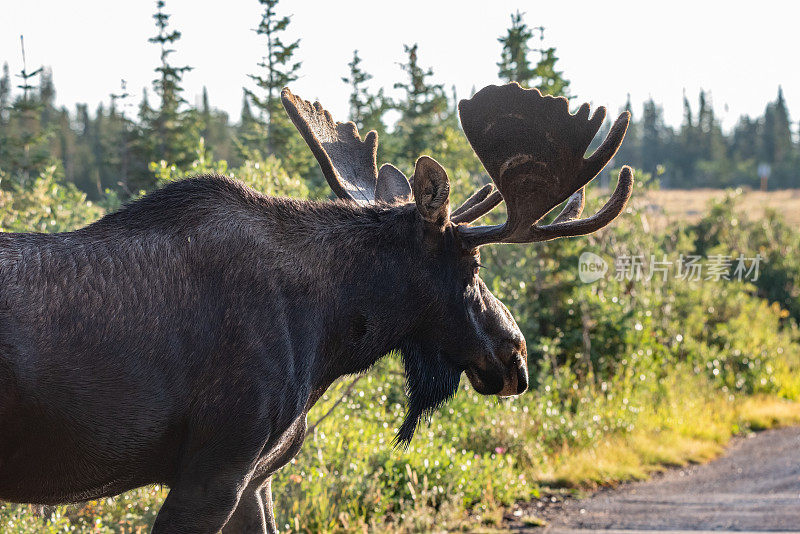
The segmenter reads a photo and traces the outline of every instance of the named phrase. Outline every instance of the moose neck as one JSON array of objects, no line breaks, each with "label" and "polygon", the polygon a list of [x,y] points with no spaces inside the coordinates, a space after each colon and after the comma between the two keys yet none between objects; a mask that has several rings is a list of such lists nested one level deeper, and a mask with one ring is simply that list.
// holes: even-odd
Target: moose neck
[{"label": "moose neck", "polygon": [[420,223],[413,205],[397,206],[358,206],[344,202],[302,203],[276,199],[268,213],[270,228],[274,230],[267,233],[267,247],[272,260],[303,296],[309,310],[320,314],[320,337],[315,358],[315,390],[324,389],[340,376],[360,372],[370,367],[382,356],[400,347],[421,315],[428,299],[420,288],[415,286],[414,264],[420,259],[418,232]]}]

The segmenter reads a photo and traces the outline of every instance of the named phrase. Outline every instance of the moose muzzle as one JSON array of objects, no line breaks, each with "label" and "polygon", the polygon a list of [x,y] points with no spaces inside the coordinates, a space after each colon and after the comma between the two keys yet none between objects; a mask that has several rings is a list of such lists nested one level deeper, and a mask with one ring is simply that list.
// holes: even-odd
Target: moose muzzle
[{"label": "moose muzzle", "polygon": [[503,379],[503,388],[498,394],[499,397],[507,397],[522,394],[527,390],[528,386],[527,352],[524,339],[520,345],[516,348],[506,357],[500,356],[500,360],[504,363],[505,371]]},{"label": "moose muzzle", "polygon": [[528,387],[527,353],[524,340],[519,336],[520,341],[505,341],[490,355],[482,361],[475,362],[466,369],[467,376],[476,391],[484,395],[497,395],[501,397],[515,396],[524,393]]}]

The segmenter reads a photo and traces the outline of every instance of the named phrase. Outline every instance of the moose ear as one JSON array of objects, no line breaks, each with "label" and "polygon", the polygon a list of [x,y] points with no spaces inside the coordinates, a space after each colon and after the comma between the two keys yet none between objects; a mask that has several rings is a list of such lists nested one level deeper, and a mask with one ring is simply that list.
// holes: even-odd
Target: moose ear
[{"label": "moose ear", "polygon": [[393,203],[401,202],[403,203],[412,201],[412,190],[408,180],[401,171],[389,163],[385,163],[380,169],[378,173],[375,195],[375,200]]},{"label": "moose ear", "polygon": [[432,158],[422,155],[416,162],[412,185],[414,197],[418,211],[423,219],[428,222],[442,227],[449,221],[449,201],[450,183],[446,172],[442,166]]}]

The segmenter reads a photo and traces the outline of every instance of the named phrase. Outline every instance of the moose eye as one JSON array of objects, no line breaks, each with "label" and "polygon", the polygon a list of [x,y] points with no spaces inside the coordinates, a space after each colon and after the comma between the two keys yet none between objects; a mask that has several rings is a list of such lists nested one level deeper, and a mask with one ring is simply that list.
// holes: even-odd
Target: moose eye
[{"label": "moose eye", "polygon": [[467,285],[472,282],[475,278],[479,276],[482,265],[479,263],[474,263],[471,267],[469,274],[466,279],[466,283]]},{"label": "moose eye", "polygon": [[470,264],[464,272],[462,280],[462,284],[465,288],[471,285],[479,275],[480,264],[474,263],[476,264]]}]

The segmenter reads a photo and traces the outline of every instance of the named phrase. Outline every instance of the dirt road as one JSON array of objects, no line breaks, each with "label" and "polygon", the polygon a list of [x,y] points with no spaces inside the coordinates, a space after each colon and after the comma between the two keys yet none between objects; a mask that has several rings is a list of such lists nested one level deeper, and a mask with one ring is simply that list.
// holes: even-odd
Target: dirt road
[{"label": "dirt road", "polygon": [[722,530],[745,531],[800,531],[800,428],[786,428],[764,432],[736,441],[723,457],[708,464],[671,471],[651,481],[629,484],[614,490],[604,490],[584,500],[569,502],[549,519],[550,525],[544,532],[567,532],[590,529],[699,531]]}]

